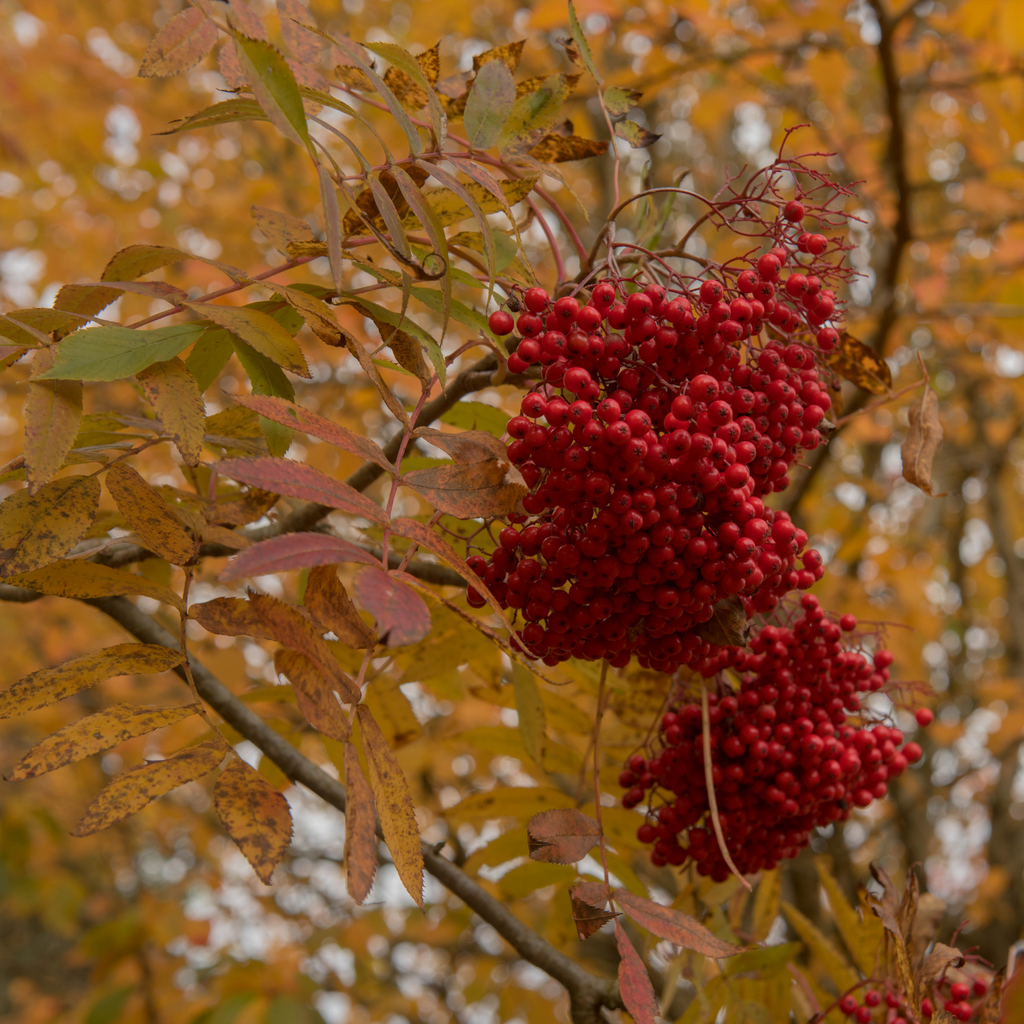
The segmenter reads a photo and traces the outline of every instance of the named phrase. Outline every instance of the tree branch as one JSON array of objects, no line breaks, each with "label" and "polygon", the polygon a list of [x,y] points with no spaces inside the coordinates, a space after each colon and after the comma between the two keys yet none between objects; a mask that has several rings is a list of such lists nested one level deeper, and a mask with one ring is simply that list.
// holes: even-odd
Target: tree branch
[{"label": "tree branch", "polygon": [[[435,846],[423,843],[422,850],[426,869],[442,884],[461,899],[480,917],[496,929],[523,958],[546,973],[565,987],[570,997],[574,1024],[600,1024],[600,1007],[622,1008],[616,982],[593,976],[516,918],[509,910],[454,864],[443,857]],[[198,693],[225,721],[256,746],[294,782],[301,784],[343,813],[346,805],[344,787],[303,755],[264,722],[203,665],[190,659],[192,672]],[[97,608],[142,642],[178,649],[177,639],[126,597],[91,599],[85,602]]]}]

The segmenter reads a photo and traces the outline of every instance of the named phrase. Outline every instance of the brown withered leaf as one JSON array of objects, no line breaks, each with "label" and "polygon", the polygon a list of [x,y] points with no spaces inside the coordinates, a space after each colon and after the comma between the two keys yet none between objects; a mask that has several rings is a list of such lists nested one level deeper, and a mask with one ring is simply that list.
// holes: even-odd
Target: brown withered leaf
[{"label": "brown withered leaf", "polygon": [[399,101],[405,108],[414,113],[422,109],[428,102],[427,92],[404,71],[393,65],[388,68],[383,77],[383,81],[391,90]]},{"label": "brown withered leaf", "polygon": [[607,922],[619,916],[618,912],[612,912],[597,909],[574,895],[574,890],[570,888],[570,895],[572,915],[580,940],[585,940],[597,932]]},{"label": "brown withered leaf", "polygon": [[313,333],[326,344],[336,347],[344,345],[344,334],[331,307],[320,299],[302,290],[275,284],[275,291],[291,305],[300,315]]},{"label": "brown withered leaf", "polygon": [[157,798],[184,784],[194,781],[212,772],[231,751],[224,740],[218,737],[181,751],[162,761],[146,762],[120,772],[96,798],[72,833],[76,836],[85,836],[102,830],[135,813]]},{"label": "brown withered leaf", "polygon": [[922,993],[930,992],[934,981],[949,967],[959,968],[964,965],[965,959],[959,950],[948,946],[942,943],[935,943],[934,947],[924,958],[917,976],[918,991]]},{"label": "brown withered leaf", "polygon": [[931,1024],[959,1024],[960,1018],[941,1007],[937,1007],[933,1015],[930,1019]]},{"label": "brown withered leaf", "polygon": [[313,566],[310,570],[304,600],[305,606],[314,619],[326,630],[334,632],[340,641],[348,646],[360,649],[375,648],[377,641],[376,631],[360,617],[346,589],[338,577],[335,564]]},{"label": "brown withered leaf", "polygon": [[144,735],[198,713],[201,707],[197,704],[168,707],[146,707],[122,703],[103,710],[62,728],[31,749],[5,777],[9,781],[19,781],[49,772],[98,752],[109,749],[128,739]]},{"label": "brown withered leaf", "polygon": [[84,536],[95,519],[101,496],[101,485],[98,477],[73,476],[45,483],[34,496],[26,489],[17,491],[4,500],[0,507],[0,575],[13,575],[38,569],[66,555]]},{"label": "brown withered leaf", "polygon": [[934,494],[932,476],[933,461],[942,440],[943,432],[938,413],[939,401],[937,394],[926,385],[921,401],[910,407],[909,412],[910,429],[901,446],[901,453],[903,464],[902,474],[905,479],[930,495]]},{"label": "brown withered leaf", "polygon": [[600,839],[601,829],[597,821],[574,808],[544,810],[531,818],[527,824],[529,855],[532,860],[558,864],[573,864],[584,858]]},{"label": "brown withered leaf", "polygon": [[612,890],[607,884],[600,882],[583,881],[575,883],[571,888],[570,892],[574,899],[577,899],[598,910],[604,910],[612,895]]},{"label": "brown withered leaf", "polygon": [[522,476],[517,469],[498,459],[464,465],[441,466],[413,471],[402,476],[402,483],[413,488],[426,497],[435,508],[463,519],[501,516],[518,510],[521,501],[528,489]]},{"label": "brown withered leaf", "polygon": [[440,40],[434,46],[415,56],[416,61],[428,83],[433,86],[438,82],[440,71]]},{"label": "brown withered leaf", "polygon": [[565,136],[554,134],[547,134],[529,150],[529,154],[537,160],[543,162],[564,162],[580,160],[602,155],[607,151],[608,142],[592,140],[573,135]]},{"label": "brown withered leaf", "polygon": [[907,872],[904,893],[896,913],[896,919],[909,950],[913,925],[917,916],[920,887],[915,869],[910,868]]},{"label": "brown withered leaf", "polygon": [[241,534],[222,526],[212,525],[208,523],[200,523],[199,528],[202,543],[219,544],[232,550],[242,550],[248,548],[251,542]]},{"label": "brown withered leaf", "polygon": [[883,357],[854,337],[843,329],[840,333],[839,345],[825,356],[828,365],[843,377],[869,393],[880,395],[888,394],[892,386],[892,375],[888,363]]},{"label": "brown withered leaf", "polygon": [[[28,382],[24,408],[25,433],[24,456],[29,493],[36,494],[62,466],[75,441],[83,411],[83,382],[76,380],[41,380]],[[53,368],[54,357],[50,348],[40,348],[32,355],[32,371],[35,376]]]},{"label": "brown withered leaf", "polygon": [[249,602],[262,621],[271,638],[294,650],[298,650],[309,658],[324,675],[331,686],[336,689],[347,703],[356,703],[359,699],[359,690],[348,676],[342,671],[329,646],[313,623],[297,608],[266,595],[250,592]]},{"label": "brown withered leaf", "polygon": [[231,636],[243,635],[258,638],[271,640],[276,639],[250,602],[240,598],[222,598],[191,605],[189,609],[189,616],[210,632],[218,635]]},{"label": "brown withered leaf", "polygon": [[205,429],[205,405],[199,384],[180,359],[175,359],[154,363],[136,375],[143,392],[165,430],[170,435],[186,465],[197,466],[200,460]]},{"label": "brown withered leaf", "polygon": [[275,669],[287,678],[295,692],[298,707],[309,723],[318,731],[329,738],[341,742],[349,738],[351,730],[347,719],[332,688],[317,665],[304,655],[295,650],[279,649],[274,656]]},{"label": "brown withered leaf", "polygon": [[427,427],[420,427],[413,432],[413,436],[424,440],[443,451],[458,462],[469,464],[488,461],[494,459],[507,465],[509,464],[507,449],[503,442],[485,431],[446,432]]},{"label": "brown withered leaf", "polygon": [[214,787],[214,808],[225,830],[241,851],[261,881],[269,886],[275,869],[290,845],[292,833],[292,822],[287,800],[263,775],[236,756],[220,773]]},{"label": "brown withered leaf", "polygon": [[381,641],[392,647],[404,646],[418,642],[429,633],[431,626],[430,612],[422,598],[407,586],[379,568],[368,565],[358,573],[353,584],[355,595],[360,604],[373,615],[377,623],[377,631]]},{"label": "brown withered leaf", "polygon": [[369,768],[370,782],[383,834],[398,874],[406,890],[419,907],[423,907],[423,859],[414,807],[407,779],[372,715],[363,704],[356,708],[360,727],[360,737]]},{"label": "brown withered leaf", "polygon": [[525,44],[525,40],[520,40],[505,45],[494,47],[474,56],[473,61],[473,72],[477,72],[485,63],[495,60],[499,60],[503,62],[510,72],[515,72],[520,62]]},{"label": "brown withered leaf", "polygon": [[422,343],[410,333],[379,320],[372,312],[363,308],[364,315],[373,321],[380,335],[383,344],[390,348],[398,364],[418,378],[425,388],[431,383],[433,373],[425,360]]},{"label": "brown withered leaf", "polygon": [[264,516],[277,502],[279,495],[253,487],[251,487],[237,497],[218,500],[213,507],[208,509],[207,516],[212,523],[236,526],[244,526]]},{"label": "brown withered leaf", "polygon": [[[365,217],[378,229],[383,230],[387,228],[371,189],[368,187],[356,196],[356,205]],[[409,213],[409,206],[393,174],[384,169],[378,176],[385,191],[392,201],[400,218]],[[342,226],[345,236],[365,231],[363,221],[357,212],[350,209],[343,218]],[[420,186],[429,178],[429,173],[415,165],[410,165],[407,170],[416,185]]]},{"label": "brown withered leaf", "polygon": [[313,234],[306,221],[293,215],[254,205],[250,209],[260,230],[274,248],[283,255],[289,256],[288,246],[292,242],[313,242]]},{"label": "brown withered leaf", "polygon": [[373,792],[361,768],[356,748],[346,741],[343,752],[346,794],[344,861],[346,869],[347,890],[357,904],[362,905],[369,893],[373,883],[377,865],[377,839],[375,831],[376,819]]},{"label": "brown withered leaf", "polygon": [[1001,1024],[1002,1018],[1002,995],[1005,982],[1006,968],[1002,967],[995,973],[981,1008],[978,1024]]},{"label": "brown withered leaf", "polygon": [[869,866],[873,876],[883,887],[883,894],[869,893],[867,899],[872,910],[882,923],[891,936],[890,942],[894,952],[898,977],[901,990],[908,999],[911,1005],[917,1005],[917,992],[909,954],[900,923],[897,919],[899,907],[898,897],[895,886],[886,872],[879,866],[873,863]]},{"label": "brown withered leaf", "polygon": [[47,706],[114,676],[164,672],[180,664],[184,657],[179,650],[158,645],[127,643],[118,645],[72,659],[60,665],[34,672],[0,691],[0,719],[22,714]]},{"label": "brown withered leaf", "polygon": [[945,901],[931,893],[921,893],[918,898],[917,912],[911,925],[910,944],[913,951],[912,959],[915,970],[919,968],[924,958],[925,952],[934,940],[943,921],[947,905]]},{"label": "brown withered leaf", "polygon": [[161,557],[177,565],[184,565],[196,558],[197,542],[186,530],[180,517],[140,475],[137,471],[125,463],[116,463],[107,471],[106,480],[107,488],[122,514],[147,547]]},{"label": "brown withered leaf", "polygon": [[707,642],[723,646],[745,647],[749,631],[745,610],[741,599],[736,596],[724,599],[713,606],[712,616],[708,621],[697,626],[694,631],[699,637]]},{"label": "brown withered leaf", "polygon": [[214,21],[197,8],[191,7],[176,13],[155,35],[146,50],[138,71],[139,77],[165,77],[189,70],[207,54],[217,40],[219,30]]}]

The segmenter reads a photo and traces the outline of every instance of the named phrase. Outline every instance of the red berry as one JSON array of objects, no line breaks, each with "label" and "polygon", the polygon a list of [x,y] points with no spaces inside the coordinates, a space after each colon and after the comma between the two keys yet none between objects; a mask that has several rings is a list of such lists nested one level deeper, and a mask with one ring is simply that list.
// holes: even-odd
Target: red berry
[{"label": "red berry", "polygon": [[902,754],[907,760],[909,764],[915,763],[922,758],[923,751],[919,744],[915,742],[908,742],[902,749]]},{"label": "red berry", "polygon": [[531,313],[539,313],[545,309],[549,301],[549,296],[546,290],[540,287],[534,287],[527,290],[524,295],[524,301],[527,308]]},{"label": "red berry", "polygon": [[970,996],[970,986],[962,982],[957,982],[952,985],[950,989],[950,995],[953,1001],[958,1002],[965,1000]]},{"label": "red berry", "polygon": [[701,284],[699,293],[701,302],[707,305],[720,301],[724,294],[724,289],[721,283],[715,280],[706,280]]},{"label": "red berry", "polygon": [[920,727],[927,727],[934,719],[934,714],[930,709],[924,708],[920,708],[915,713],[915,717],[917,722]]},{"label": "red berry", "polygon": [[857,626],[857,617],[849,613],[842,616],[839,621],[840,628],[845,632],[852,632]]},{"label": "red berry", "polygon": [[848,1016],[854,1014],[858,1007],[856,999],[852,995],[848,994],[842,997],[839,1002],[839,1009]]},{"label": "red berry", "polygon": [[773,282],[778,278],[781,268],[781,262],[777,256],[769,253],[760,257],[757,264],[757,269],[759,277],[764,281]]},{"label": "red berry", "polygon": [[490,330],[496,335],[503,336],[510,334],[515,324],[512,317],[507,311],[499,310],[491,314],[488,322]]},{"label": "red berry", "polygon": [[806,242],[806,250],[813,255],[821,255],[828,249],[828,240],[824,235],[818,234],[812,234],[807,237]]},{"label": "red berry", "polygon": [[803,204],[796,200],[789,200],[783,209],[783,215],[787,221],[798,222],[804,218],[806,210]]},{"label": "red berry", "polygon": [[613,283],[606,281],[602,281],[595,286],[592,293],[592,300],[595,306],[607,310],[614,304],[616,296],[616,290]]}]

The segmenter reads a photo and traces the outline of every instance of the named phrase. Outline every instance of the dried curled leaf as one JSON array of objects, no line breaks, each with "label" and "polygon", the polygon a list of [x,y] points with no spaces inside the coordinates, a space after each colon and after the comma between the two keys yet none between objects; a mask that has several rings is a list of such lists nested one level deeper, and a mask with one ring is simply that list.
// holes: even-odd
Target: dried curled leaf
[{"label": "dried curled leaf", "polygon": [[532,860],[561,864],[573,864],[584,858],[600,838],[601,830],[597,821],[574,808],[546,810],[536,815],[527,823],[530,856]]},{"label": "dried curled leaf", "polygon": [[275,868],[283,857],[291,841],[292,824],[288,803],[282,794],[262,775],[236,756],[221,772],[214,787],[214,805],[217,815],[228,834],[239,848],[262,882],[269,885]]},{"label": "dried curled leaf", "polygon": [[880,355],[843,329],[838,345],[826,357],[827,364],[843,377],[869,393],[880,395],[888,394],[892,386],[892,375],[888,362]]},{"label": "dried curled leaf", "polygon": [[746,646],[749,631],[745,608],[740,598],[735,596],[724,599],[712,607],[712,618],[695,628],[694,632],[704,640],[717,645],[741,647]]},{"label": "dried curled leaf", "polygon": [[603,925],[619,916],[617,912],[611,912],[595,907],[590,903],[579,898],[576,893],[577,885],[569,889],[573,919],[580,939],[584,940],[597,932]]},{"label": "dried curled leaf", "polygon": [[937,394],[926,385],[921,401],[909,408],[910,430],[901,447],[901,453],[903,465],[902,474],[905,479],[927,493],[933,495],[932,469],[934,459],[942,440],[943,432],[938,413],[939,401]]}]

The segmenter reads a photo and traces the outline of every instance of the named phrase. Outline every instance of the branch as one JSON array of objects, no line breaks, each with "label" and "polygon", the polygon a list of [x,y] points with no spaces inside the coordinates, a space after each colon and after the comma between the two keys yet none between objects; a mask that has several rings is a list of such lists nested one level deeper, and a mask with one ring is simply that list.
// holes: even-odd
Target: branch
[{"label": "branch", "polygon": [[[466,903],[477,915],[496,929],[523,958],[546,973],[565,987],[570,996],[573,1024],[598,1024],[602,1020],[600,1007],[622,1008],[616,983],[593,976],[516,918],[509,910],[454,864],[441,855],[436,846],[423,843],[422,850],[426,869],[442,884]],[[196,688],[200,695],[225,721],[256,746],[294,782],[301,784],[343,813],[346,805],[344,787],[282,738],[205,667],[192,660],[191,666]],[[180,649],[176,638],[126,597],[91,599],[85,602],[99,609],[142,642]],[[184,677],[181,667],[174,670]]]}]

